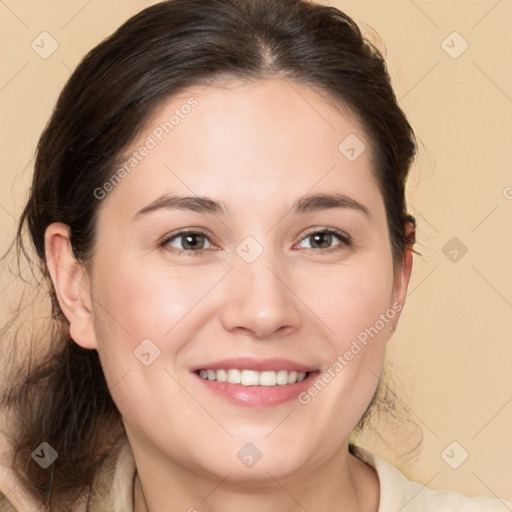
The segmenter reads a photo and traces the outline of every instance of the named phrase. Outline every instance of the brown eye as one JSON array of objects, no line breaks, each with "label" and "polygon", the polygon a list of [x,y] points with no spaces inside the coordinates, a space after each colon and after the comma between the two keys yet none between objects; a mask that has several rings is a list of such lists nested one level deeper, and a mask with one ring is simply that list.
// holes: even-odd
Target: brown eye
[{"label": "brown eye", "polygon": [[[330,230],[321,230],[309,234],[299,242],[299,247],[310,249],[331,249],[338,246],[349,245],[349,239],[346,235]],[[307,245],[303,245],[305,241]]]},{"label": "brown eye", "polygon": [[211,247],[211,243],[205,235],[201,233],[197,232],[183,232],[172,236],[172,237],[165,241],[164,245],[172,247],[179,250],[188,251],[197,251]]},{"label": "brown eye", "polygon": [[331,246],[333,238],[333,234],[326,232],[320,232],[309,236],[310,242],[310,246],[313,248],[327,248]]}]

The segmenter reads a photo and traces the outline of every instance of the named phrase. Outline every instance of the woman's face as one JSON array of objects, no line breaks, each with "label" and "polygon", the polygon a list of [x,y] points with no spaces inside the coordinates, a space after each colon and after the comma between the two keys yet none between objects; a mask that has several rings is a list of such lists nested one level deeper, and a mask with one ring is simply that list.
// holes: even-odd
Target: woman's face
[{"label": "woman's face", "polygon": [[[284,476],[314,469],[346,449],[348,436],[369,403],[377,385],[391,326],[396,324],[407,284],[404,269],[394,276],[384,203],[372,172],[370,141],[353,118],[335,109],[309,87],[280,80],[192,88],[160,106],[127,152],[127,166],[96,193],[100,202],[94,255],[89,276],[92,297],[91,334],[75,341],[98,350],[111,393],[121,413],[139,465],[186,469],[194,473],[224,478],[229,472],[231,481]],[[308,372],[304,381],[294,383],[294,372]]]}]

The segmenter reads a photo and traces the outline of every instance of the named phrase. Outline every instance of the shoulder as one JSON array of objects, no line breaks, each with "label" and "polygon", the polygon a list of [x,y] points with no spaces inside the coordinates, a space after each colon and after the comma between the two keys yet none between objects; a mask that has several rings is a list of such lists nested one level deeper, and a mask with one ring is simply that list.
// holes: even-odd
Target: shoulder
[{"label": "shoulder", "polygon": [[14,507],[8,500],[6,496],[4,495],[2,491],[0,491],[0,512],[17,512],[17,511]]},{"label": "shoulder", "polygon": [[353,450],[354,456],[373,467],[377,473],[380,483],[380,498],[378,512],[395,512],[399,510],[403,512],[503,512],[512,511],[512,502],[503,500],[484,497],[468,497],[456,492],[445,490],[432,490],[421,484],[408,480],[400,471],[383,459],[357,446]]},{"label": "shoulder", "polygon": [[3,478],[0,482],[0,512],[40,512],[40,506],[34,501],[22,490],[20,485],[16,484],[13,486],[5,485],[5,481]]},{"label": "shoulder", "polygon": [[114,510],[117,512],[133,512],[133,491],[135,474],[136,468],[132,450],[126,437],[122,437],[118,442],[104,462],[95,476],[92,486],[88,504],[88,510]]},{"label": "shoulder", "polygon": [[[135,463],[132,451],[127,439],[123,436],[113,448],[95,473],[90,493],[73,505],[73,512],[84,512],[88,510],[94,511],[98,510],[122,512],[133,512],[133,485],[135,473]],[[9,471],[4,467],[0,467],[0,512],[40,512],[40,506],[32,502],[29,498],[21,489],[21,485],[15,481]]]},{"label": "shoulder", "polygon": [[40,512],[40,508],[23,489],[22,486],[13,473],[4,458],[2,456],[0,464],[0,512]]}]

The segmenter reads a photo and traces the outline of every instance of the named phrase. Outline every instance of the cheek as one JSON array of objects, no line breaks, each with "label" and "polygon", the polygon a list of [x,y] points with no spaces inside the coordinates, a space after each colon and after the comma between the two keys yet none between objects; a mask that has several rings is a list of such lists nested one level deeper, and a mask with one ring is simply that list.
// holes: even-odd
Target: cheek
[{"label": "cheek", "polygon": [[160,339],[174,327],[197,303],[215,280],[214,276],[202,270],[171,269],[160,264],[154,265],[144,265],[129,260],[120,262],[110,269],[105,265],[103,272],[99,272],[96,277],[97,286],[96,293],[102,302],[102,315],[106,320],[109,329],[114,329],[116,333],[114,339],[122,338],[140,341],[145,338]]},{"label": "cheek", "polygon": [[94,292],[95,304],[94,326],[98,342],[98,350],[104,373],[113,399],[124,417],[144,430],[148,428],[146,421],[149,416],[158,424],[168,420],[168,412],[160,410],[161,399],[166,395],[173,396],[176,404],[180,404],[180,413],[185,413],[190,403],[180,386],[168,375],[167,370],[172,372],[181,350],[193,337],[196,323],[190,323],[191,312],[212,285],[216,277],[204,273],[179,270],[174,272],[156,265],[143,267],[131,263],[128,258],[123,261],[119,260],[114,264],[106,260],[102,267],[96,267]]},{"label": "cheek", "polygon": [[[149,381],[156,367],[171,368],[175,365],[181,350],[194,338],[201,320],[195,316],[199,311],[205,316],[204,306],[208,304],[208,300],[203,300],[222,275],[222,269],[215,270],[197,267],[185,269],[181,267],[173,269],[160,263],[141,266],[140,262],[128,258],[109,261],[108,256],[95,269],[93,293],[95,298],[94,328],[97,336],[98,350],[106,377],[114,395],[120,391],[116,384],[131,370],[130,380],[136,378],[141,389],[149,385]],[[152,371],[147,371],[143,363],[154,360],[150,367]],[[150,356],[141,356],[149,352]]]},{"label": "cheek", "polygon": [[393,287],[393,277],[391,260],[384,256],[380,258],[362,258],[358,264],[328,268],[321,272],[317,272],[312,281],[312,275],[306,280],[306,274],[302,280],[311,284],[302,291],[307,296],[311,307],[323,320],[328,329],[333,347],[340,353],[348,348],[350,341],[357,338],[363,339],[365,331],[377,323],[377,331],[386,330],[379,320],[382,314],[389,310]]},{"label": "cheek", "polygon": [[323,321],[330,345],[323,348],[325,365],[318,380],[299,400],[303,405],[310,404],[315,410],[314,416],[320,421],[334,421],[340,424],[333,430],[340,431],[349,431],[358,421],[372,397],[378,382],[383,363],[390,328],[398,310],[390,303],[392,294],[393,278],[391,261],[383,257],[370,259],[364,264],[329,269],[316,275],[313,285],[309,286],[309,306]]}]

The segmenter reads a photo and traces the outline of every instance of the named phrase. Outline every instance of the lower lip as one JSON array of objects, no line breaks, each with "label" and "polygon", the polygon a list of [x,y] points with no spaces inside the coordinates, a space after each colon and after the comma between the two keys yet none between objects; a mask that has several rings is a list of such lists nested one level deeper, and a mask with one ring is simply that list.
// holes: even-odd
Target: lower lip
[{"label": "lower lip", "polygon": [[316,378],[319,372],[310,372],[306,378],[301,382],[291,384],[271,386],[244,386],[240,384],[233,384],[225,382],[221,382],[205,379],[195,374],[208,389],[229,401],[237,405],[260,407],[269,407],[276,406],[297,398],[299,394],[308,388]]}]

